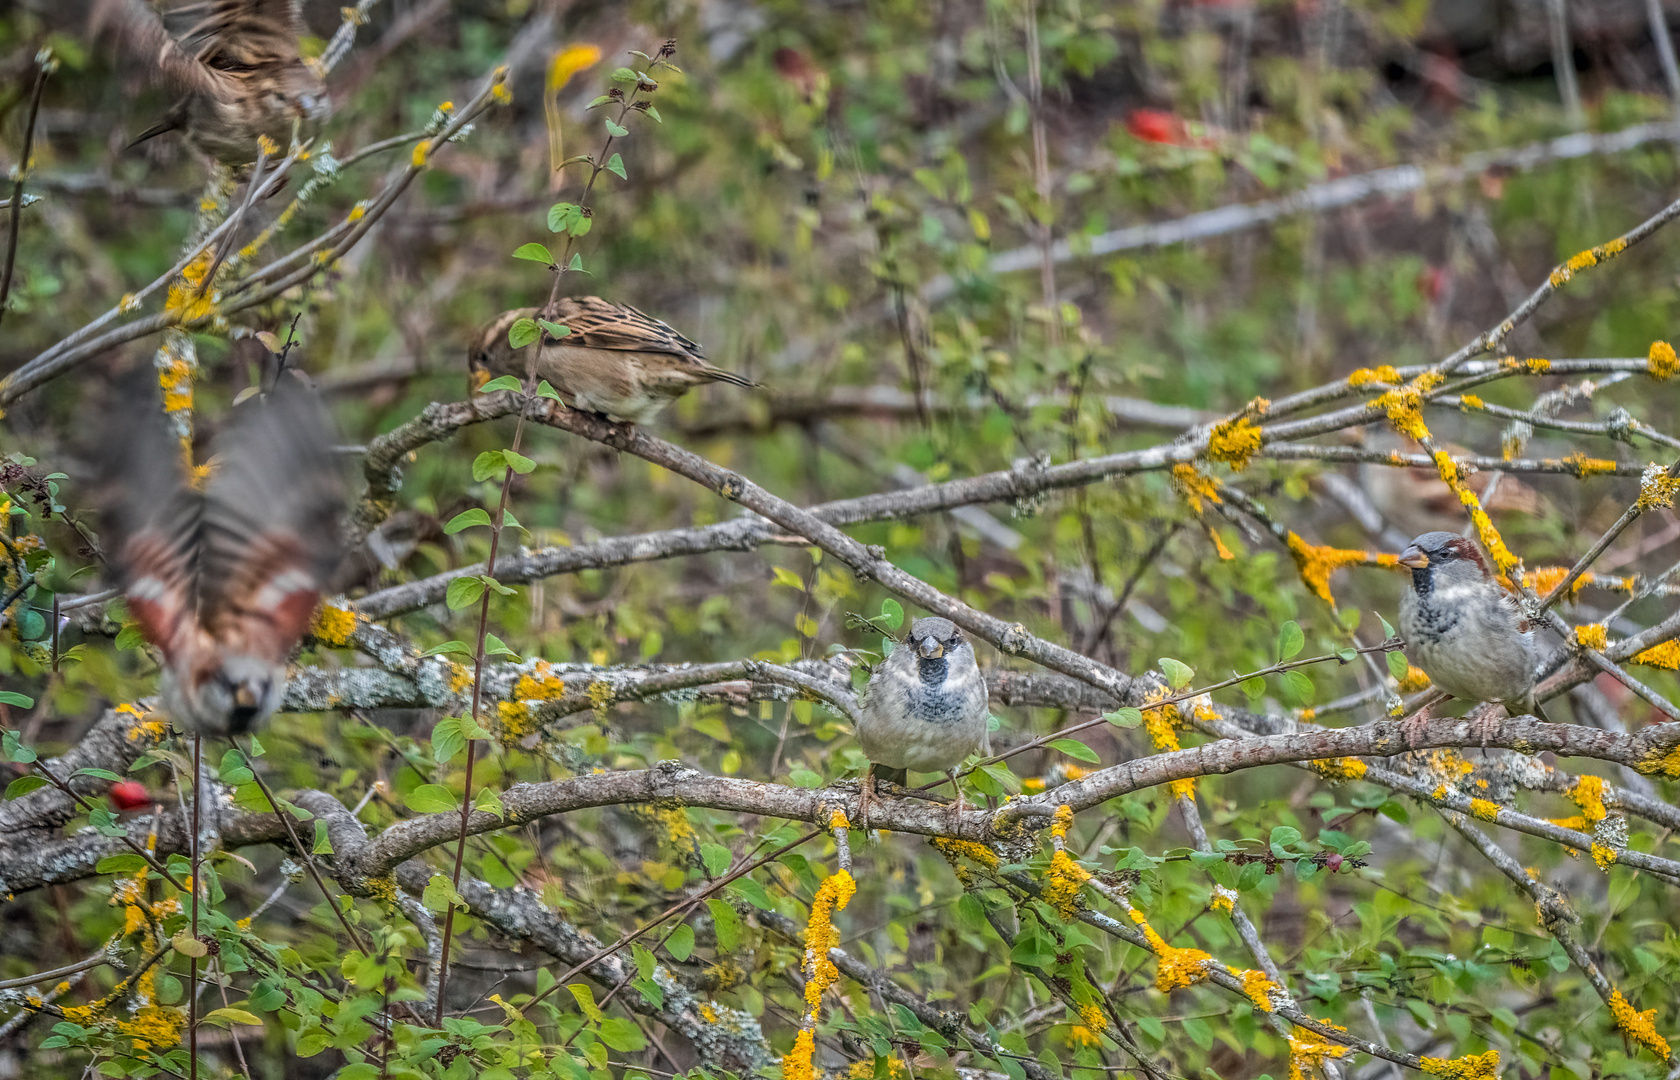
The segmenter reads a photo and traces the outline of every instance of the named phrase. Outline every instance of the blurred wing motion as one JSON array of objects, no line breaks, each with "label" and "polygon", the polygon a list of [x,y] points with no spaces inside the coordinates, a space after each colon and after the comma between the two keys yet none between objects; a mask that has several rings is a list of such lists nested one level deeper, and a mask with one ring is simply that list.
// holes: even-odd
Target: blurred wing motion
[{"label": "blurred wing motion", "polygon": [[323,588],[337,565],[344,494],[332,452],[332,430],[315,395],[295,379],[283,377],[275,392],[242,405],[212,447],[211,473],[201,493],[185,477],[181,447],[169,438],[152,394],[133,395],[107,428],[100,465],[108,557],[142,632],[164,653],[164,704],[180,721],[197,731],[220,734],[245,730],[264,719],[280,703],[286,658],[306,630]]},{"label": "blurred wing motion", "polygon": [[151,65],[153,79],[182,97],[166,117],[135,139],[136,143],[176,127],[206,153],[230,165],[254,161],[258,136],[266,135],[282,147],[288,144],[294,123],[323,119],[329,103],[321,77],[302,59],[297,42],[306,31],[297,0],[213,0],[176,9],[198,20],[178,39],[168,31],[160,15],[142,0],[98,0],[93,14],[93,31],[120,41],[124,50]]}]

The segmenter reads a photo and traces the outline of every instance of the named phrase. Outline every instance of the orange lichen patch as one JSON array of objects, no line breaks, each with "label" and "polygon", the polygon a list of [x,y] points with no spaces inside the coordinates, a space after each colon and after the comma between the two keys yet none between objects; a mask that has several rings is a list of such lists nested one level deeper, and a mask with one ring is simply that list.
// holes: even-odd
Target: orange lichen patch
[{"label": "orange lichen patch", "polygon": [[167,292],[165,304],[165,312],[172,316],[174,323],[199,321],[214,313],[214,290],[205,289],[202,297],[199,292],[212,261],[213,256],[209,251],[205,251],[183,268],[180,278],[171,283]]},{"label": "orange lichen patch", "polygon": [[1279,987],[1268,978],[1262,970],[1251,969],[1239,972],[1245,993],[1255,1007],[1265,1012],[1273,1011],[1270,994]]},{"label": "orange lichen patch", "polygon": [[829,815],[829,829],[836,832],[846,830],[850,828],[850,823],[848,818],[844,811],[840,809],[836,809]]},{"label": "orange lichen patch", "polygon": [[1077,1005],[1077,1010],[1085,1027],[1095,1032],[1103,1032],[1107,1030],[1108,1022],[1098,1002],[1094,1001],[1085,1001]]},{"label": "orange lichen patch", "polygon": [[1432,458],[1443,481],[1451,485],[1456,484],[1460,478],[1458,466],[1447,452],[1443,450],[1438,450],[1433,453]]},{"label": "orange lichen patch", "polygon": [[1053,851],[1051,865],[1047,874],[1048,885],[1043,898],[1064,918],[1073,919],[1079,908],[1080,892],[1083,884],[1091,879],[1091,873],[1075,861],[1062,848]]},{"label": "orange lichen patch", "polygon": [[1329,586],[1330,577],[1337,570],[1348,565],[1372,565],[1382,567],[1397,566],[1397,556],[1385,553],[1375,554],[1362,550],[1336,548],[1325,545],[1310,545],[1292,530],[1287,536],[1286,542],[1303,581],[1309,589],[1326,602],[1334,605],[1335,600]]},{"label": "orange lichen patch", "polygon": [[1548,359],[1540,358],[1529,358],[1522,362],[1527,370],[1535,374],[1542,374],[1548,372],[1551,367],[1551,363]]},{"label": "orange lichen patch", "polygon": [[1386,384],[1391,385],[1400,383],[1403,379],[1394,365],[1382,365],[1374,368],[1359,368],[1348,376],[1347,383],[1350,387],[1357,388],[1377,384]]},{"label": "orange lichen patch", "polygon": [[1042,792],[1046,787],[1046,783],[1044,779],[1039,777],[1028,777],[1021,780],[1023,792],[1032,793]]},{"label": "orange lichen patch", "polygon": [[193,377],[195,365],[187,358],[173,358],[158,364],[158,381],[162,392],[165,411],[174,412],[191,409],[193,404]]},{"label": "orange lichen patch", "polygon": [[1680,744],[1664,752],[1653,751],[1640,760],[1635,766],[1641,773],[1662,775],[1674,779],[1680,779]]},{"label": "orange lichen patch", "polygon": [[[1142,712],[1145,729],[1157,749],[1161,751],[1175,751],[1181,748],[1176,732],[1182,721],[1176,705],[1169,704],[1160,707],[1146,708]],[[1175,797],[1194,797],[1194,780],[1188,778],[1168,782],[1169,792]],[[1157,691],[1155,697],[1165,696],[1165,692]]]},{"label": "orange lichen patch", "polygon": [[1149,924],[1141,911],[1134,908],[1129,910],[1129,915],[1144,935],[1158,958],[1157,989],[1163,992],[1192,985],[1205,979],[1208,973],[1208,966],[1214,962],[1211,955],[1201,950],[1169,946]]},{"label": "orange lichen patch", "polygon": [[1063,804],[1058,806],[1053,815],[1052,825],[1049,831],[1051,836],[1064,841],[1072,824],[1074,813],[1070,805]]},{"label": "orange lichen patch", "polygon": [[358,616],[355,612],[323,603],[317,612],[311,626],[311,634],[321,643],[335,647],[343,646],[348,642],[357,625]]},{"label": "orange lichen patch", "polygon": [[1358,758],[1350,757],[1310,760],[1307,765],[1326,779],[1342,781],[1363,779],[1368,770],[1367,764]]},{"label": "orange lichen patch", "polygon": [[1593,251],[1589,250],[1580,252],[1570,258],[1565,265],[1570,271],[1574,272],[1597,265],[1599,256]]},{"label": "orange lichen patch", "polygon": [[814,1030],[802,1029],[796,1035],[795,1043],[789,1053],[782,1060],[782,1080],[813,1080]]},{"label": "orange lichen patch", "polygon": [[[853,1062],[848,1068],[846,1075],[852,1080],[870,1080],[875,1074],[875,1060]],[[909,1076],[908,1067],[897,1057],[885,1057],[878,1060],[884,1063],[886,1074],[891,1080],[900,1080]],[[702,1006],[703,1010],[711,1006]]]},{"label": "orange lichen patch", "polygon": [[1404,386],[1390,390],[1369,403],[1367,408],[1382,409],[1396,430],[1416,440],[1421,440],[1429,437],[1429,432],[1421,417],[1423,395],[1442,383],[1446,377],[1432,370],[1423,372]]},{"label": "orange lichen patch", "polygon": [[450,667],[449,688],[452,693],[461,694],[468,690],[472,684],[472,672],[463,665],[453,661],[447,661]]},{"label": "orange lichen patch", "polygon": [[1668,509],[1674,506],[1676,495],[1680,493],[1680,479],[1669,477],[1667,467],[1657,463],[1651,463],[1642,473],[1640,493],[1634,507],[1642,512],[1657,509]]},{"label": "orange lichen patch", "polygon": [[968,859],[989,869],[997,869],[1000,865],[999,856],[989,848],[976,842],[940,837],[931,837],[929,842],[949,860],[954,860],[959,857]]},{"label": "orange lichen patch", "polygon": [[1676,351],[1668,342],[1658,340],[1652,343],[1648,351],[1647,370],[1657,380],[1667,380],[1680,371],[1680,357],[1676,356]]},{"label": "orange lichen patch", "polygon": [[[1553,591],[1568,575],[1570,568],[1562,566],[1549,566],[1523,572],[1523,583],[1538,594],[1544,596]],[[1585,571],[1572,582],[1569,591],[1569,599],[1575,599],[1583,588],[1594,580],[1595,576],[1592,571]]]},{"label": "orange lichen patch", "polygon": [[1414,665],[1408,664],[1407,672],[1397,685],[1400,692],[1409,694],[1419,692],[1429,687],[1431,682],[1426,672]]},{"label": "orange lichen patch", "polygon": [[1171,475],[1174,488],[1183,496],[1193,512],[1200,514],[1203,509],[1203,500],[1219,505],[1223,500],[1219,493],[1220,482],[1188,463],[1180,463],[1173,466]]},{"label": "orange lichen patch", "polygon": [[[1332,1043],[1311,1029],[1299,1028],[1297,1033],[1286,1037],[1290,1048],[1289,1080],[1305,1080],[1309,1075],[1321,1075],[1325,1061],[1344,1057],[1353,1051],[1353,1047]],[[1322,1018],[1318,1023],[1338,1031],[1347,1029]]]},{"label": "orange lichen patch", "polygon": [[1672,670],[1680,670],[1680,645],[1671,640],[1654,646],[1635,655],[1632,659],[1634,663]]},{"label": "orange lichen patch", "polygon": [[185,1012],[177,1008],[150,1005],[137,1010],[134,1020],[116,1023],[114,1027],[117,1033],[132,1038],[135,1052],[141,1052],[151,1047],[156,1047],[161,1050],[178,1046],[187,1018]]},{"label": "orange lichen patch", "polygon": [[1310,707],[1301,710],[1298,719],[1304,723],[1312,723],[1316,718],[1316,709]]},{"label": "orange lichen patch", "polygon": [[1670,1051],[1669,1044],[1655,1029],[1656,1010],[1636,1011],[1626,1000],[1619,990],[1613,990],[1608,1003],[1619,1029],[1632,1040],[1650,1050],[1660,1058],[1666,1059]]},{"label": "orange lichen patch", "polygon": [[1101,1039],[1098,1034],[1089,1027],[1082,1024],[1070,1025],[1068,1036],[1069,1043],[1075,1047],[1092,1048],[1100,1047]]},{"label": "orange lichen patch", "polygon": [[1608,644],[1607,629],[1603,624],[1597,623],[1578,625],[1574,630],[1574,635],[1578,644],[1585,648],[1600,651],[1604,650]]},{"label": "orange lichen patch", "polygon": [[1465,394],[1460,396],[1460,404],[1462,408],[1471,409],[1481,409],[1485,408],[1486,404],[1484,400],[1478,396],[1469,394]]},{"label": "orange lichen patch", "polygon": [[1483,799],[1472,799],[1470,803],[1470,809],[1473,816],[1482,820],[1493,821],[1497,818],[1500,808],[1498,804],[1492,801]]},{"label": "orange lichen patch", "polygon": [[1596,865],[1603,871],[1607,872],[1617,862],[1617,852],[1615,848],[1596,840],[1590,846],[1590,853]]},{"label": "orange lichen patch", "polygon": [[1067,780],[1078,780],[1089,774],[1092,770],[1086,769],[1080,766],[1069,764],[1063,764],[1062,769],[1063,773]]},{"label": "orange lichen patch", "polygon": [[856,891],[856,885],[848,872],[841,868],[823,881],[813,901],[805,937],[805,951],[801,968],[807,977],[804,995],[806,1010],[793,1047],[782,1061],[782,1080],[813,1080],[814,1031],[820,1015],[822,994],[839,978],[839,971],[829,958],[829,951],[838,944],[839,936],[832,921],[834,915],[845,908]]},{"label": "orange lichen patch", "polygon": [[1567,791],[1567,795],[1581,810],[1587,821],[1596,822],[1605,818],[1607,814],[1604,798],[1608,785],[1602,777],[1591,775],[1581,775]]},{"label": "orange lichen patch", "polygon": [[1559,827],[1579,831],[1586,829],[1589,823],[1583,815],[1576,815],[1568,817],[1548,819],[1550,823]]},{"label": "orange lichen patch", "polygon": [[1473,492],[1454,481],[1449,481],[1460,501],[1466,508],[1477,529],[1482,545],[1493,559],[1501,579],[1508,580],[1509,572],[1521,564],[1521,560],[1510,551]]},{"label": "orange lichen patch", "polygon": [[1616,472],[1617,464],[1614,460],[1590,457],[1578,451],[1562,460],[1578,478],[1584,479],[1592,475]]},{"label": "orange lichen patch", "polygon": [[1210,459],[1228,464],[1233,470],[1241,471],[1262,445],[1262,430],[1245,415],[1216,425],[1209,436],[1207,454]]},{"label": "orange lichen patch", "polygon": [[1210,527],[1205,527],[1206,536],[1214,546],[1217,555],[1221,561],[1233,561],[1236,557],[1226,545],[1216,530]]},{"label": "orange lichen patch", "polygon": [[1424,1056],[1421,1060],[1420,1067],[1424,1072],[1452,1080],[1498,1080],[1499,1054],[1497,1050],[1491,1050],[1479,1055],[1469,1055],[1451,1059]]},{"label": "orange lichen patch", "polygon": [[1235,891],[1225,887],[1216,885],[1213,893],[1209,900],[1210,909],[1229,915],[1234,914],[1234,906],[1238,895]]}]

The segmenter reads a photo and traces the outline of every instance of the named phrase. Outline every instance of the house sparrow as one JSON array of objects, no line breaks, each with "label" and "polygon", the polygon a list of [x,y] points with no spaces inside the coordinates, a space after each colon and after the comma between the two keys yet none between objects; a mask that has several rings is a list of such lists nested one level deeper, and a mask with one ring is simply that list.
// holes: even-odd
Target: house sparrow
[{"label": "house sparrow", "polygon": [[[546,380],[570,403],[583,410],[601,413],[612,421],[644,424],[652,421],[671,401],[699,384],[721,381],[747,388],[758,384],[708,363],[698,345],[666,324],[628,305],[615,304],[596,297],[563,298],[543,309],[518,309],[504,312],[486,327],[467,358],[475,387],[501,374],[525,377],[530,364],[537,378]],[[544,333],[536,344],[535,358],[511,347],[506,333],[519,318],[539,318],[568,327],[571,334],[559,339]]]},{"label": "house sparrow", "polygon": [[1435,686],[1454,697],[1473,703],[1494,702],[1503,704],[1511,715],[1532,714],[1549,721],[1534,700],[1534,638],[1512,595],[1495,581],[1474,542],[1451,532],[1430,532],[1417,536],[1398,558],[1399,564],[1411,571],[1411,584],[1401,595],[1399,623],[1409,656],[1428,675]]},{"label": "house sparrow", "polygon": [[956,811],[964,804],[953,770],[970,753],[988,744],[989,699],[986,684],[977,665],[974,651],[955,624],[941,617],[918,618],[907,637],[872,674],[861,696],[857,737],[870,764],[864,773],[859,815],[861,827],[868,829],[868,815],[877,777],[903,786],[910,770],[945,772],[957,789]]},{"label": "house sparrow", "polygon": [[236,407],[232,420],[213,443],[209,474],[200,489],[184,474],[182,448],[166,431],[154,392],[129,395],[103,426],[99,448],[100,500],[108,561],[144,636],[164,655],[161,691],[165,709],[184,729],[222,736],[249,730],[275,711],[284,692],[286,658],[310,624],[322,587],[337,565],[344,496],[332,449],[335,440],[317,397],[295,377],[286,375],[271,394]]},{"label": "house sparrow", "polygon": [[180,129],[196,148],[223,164],[242,165],[257,159],[259,136],[266,136],[282,147],[289,145],[296,125],[324,120],[330,102],[320,73],[300,56],[298,41],[307,31],[301,17],[301,0],[214,0],[180,9],[201,16],[179,39],[170,34],[158,13],[141,0],[99,0],[94,13],[95,29],[120,40],[124,50],[154,65],[153,78],[181,96],[168,114],[134,140],[136,144],[168,130]]}]

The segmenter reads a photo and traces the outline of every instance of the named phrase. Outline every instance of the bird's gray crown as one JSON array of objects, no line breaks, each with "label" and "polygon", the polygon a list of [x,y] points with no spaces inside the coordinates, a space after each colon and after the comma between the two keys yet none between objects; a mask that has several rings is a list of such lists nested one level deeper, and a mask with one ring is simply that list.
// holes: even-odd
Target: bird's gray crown
[{"label": "bird's gray crown", "polygon": [[931,638],[941,641],[949,641],[958,635],[958,629],[952,621],[939,617],[925,617],[917,620],[911,625],[910,638],[916,640]]}]

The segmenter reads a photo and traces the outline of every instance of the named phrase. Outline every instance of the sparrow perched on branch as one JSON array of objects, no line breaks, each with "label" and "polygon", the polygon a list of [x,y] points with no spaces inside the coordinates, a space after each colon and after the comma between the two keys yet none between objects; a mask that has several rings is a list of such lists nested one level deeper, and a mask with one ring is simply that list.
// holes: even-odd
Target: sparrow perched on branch
[{"label": "sparrow perched on branch", "polygon": [[293,376],[282,376],[273,392],[236,407],[232,420],[213,443],[209,474],[199,489],[183,470],[183,447],[168,435],[154,392],[127,395],[102,428],[99,450],[100,501],[108,562],[144,635],[164,656],[161,691],[166,711],[188,730],[217,736],[250,730],[277,709],[284,691],[286,658],[309,625],[324,586],[339,560],[339,520],[345,504],[330,424],[315,394]]},{"label": "sparrow perched on branch", "polygon": [[[719,381],[745,387],[757,386],[751,380],[712,365],[695,342],[635,308],[590,296],[561,299],[543,309],[529,308],[505,311],[486,327],[467,357],[475,388],[494,377],[511,374],[523,378],[531,365],[537,378],[546,380],[574,407],[603,414],[612,422],[650,423],[672,401],[697,385]],[[507,333],[519,319],[539,319],[569,328],[570,334],[557,338],[544,331],[538,341],[521,349],[512,348]]]},{"label": "sparrow perched on branch", "polygon": [[945,772],[957,789],[956,807],[959,812],[964,802],[953,771],[968,755],[988,743],[989,698],[986,684],[977,664],[973,648],[953,622],[936,616],[915,620],[906,639],[873,672],[861,696],[857,736],[869,764],[863,778],[859,825],[868,829],[868,811],[877,778],[904,786],[910,772]]},{"label": "sparrow perched on branch", "polygon": [[179,39],[170,34],[159,14],[142,0],[99,0],[94,13],[94,29],[120,40],[125,51],[153,65],[152,79],[181,96],[166,116],[135,139],[134,144],[178,128],[195,147],[225,165],[247,164],[258,157],[258,136],[267,136],[279,147],[287,147],[297,126],[325,119],[330,103],[321,74],[300,55],[298,41],[307,31],[301,17],[301,0],[210,0],[176,9],[198,19]]},{"label": "sparrow perched on branch", "polygon": [[1472,703],[1495,702],[1503,704],[1511,715],[1532,714],[1549,721],[1535,701],[1535,660],[1533,635],[1513,596],[1498,584],[1473,541],[1449,532],[1428,532],[1419,536],[1399,555],[1399,564],[1411,571],[1411,583],[1401,596],[1399,626],[1407,645],[1407,653],[1438,688],[1452,696]]}]

